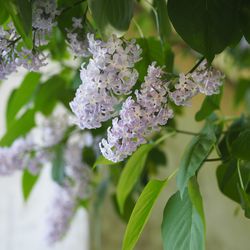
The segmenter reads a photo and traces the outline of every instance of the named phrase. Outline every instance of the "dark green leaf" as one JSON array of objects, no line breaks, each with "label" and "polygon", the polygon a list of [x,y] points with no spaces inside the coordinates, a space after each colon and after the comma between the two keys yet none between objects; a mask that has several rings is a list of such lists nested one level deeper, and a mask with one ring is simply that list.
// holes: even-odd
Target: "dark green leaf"
[{"label": "dark green leaf", "polygon": [[22,82],[19,88],[15,90],[9,99],[7,107],[6,116],[7,127],[9,127],[14,120],[19,111],[27,104],[31,101],[35,94],[35,91],[39,83],[41,76],[41,74],[33,72],[29,73],[28,73]]},{"label": "dark green leaf", "polygon": [[220,104],[222,93],[221,91],[220,94],[210,96],[206,96],[204,100],[200,110],[196,113],[195,118],[198,122],[199,121],[203,120],[213,113],[213,111],[220,109]]},{"label": "dark green leaf", "polygon": [[28,170],[24,170],[22,177],[22,191],[24,200],[27,201],[34,187],[38,180],[39,176],[40,175],[35,175],[31,174]]},{"label": "dark green leaf", "polygon": [[159,27],[159,31],[162,41],[168,41],[169,37],[171,33],[171,26],[168,15],[167,8],[167,0],[154,0],[154,6],[156,10],[157,14],[157,20]]},{"label": "dark green leaf", "polygon": [[151,180],[146,186],[142,192],[138,200],[137,201],[132,213],[129,221],[127,227],[123,241],[123,243],[122,250],[133,250],[135,245],[138,240],[143,229],[148,220],[153,207],[159,195],[163,188],[166,184],[167,181]]},{"label": "dark green leaf", "polygon": [[141,57],[144,59],[140,61],[135,66],[139,73],[139,78],[140,82],[144,82],[144,77],[146,74],[148,65],[155,61],[159,66],[166,66],[165,70],[169,72],[171,72],[173,67],[173,62],[174,56],[169,45],[165,42],[163,45],[158,39],[152,37],[145,39],[137,39],[137,43],[139,44],[143,51]]},{"label": "dark green leaf", "polygon": [[235,120],[227,130],[227,131],[222,139],[219,144],[219,149],[223,159],[223,161],[226,161],[232,158],[231,151],[233,142],[236,140],[240,133],[240,132],[250,128],[250,124],[248,120],[243,116],[238,119]]},{"label": "dark green leaf", "polygon": [[[162,225],[162,233],[164,250],[205,250],[205,227],[203,219],[204,217],[202,210],[202,216],[197,209],[196,205],[193,204],[187,189],[185,189],[182,199],[180,193],[180,192],[175,193],[168,201],[164,210],[164,213]],[[201,203],[200,199],[200,195],[195,195],[195,199],[199,199],[199,204]],[[192,196],[198,191],[192,190]]]},{"label": "dark green leaf", "polygon": [[10,15],[16,28],[18,32],[22,37],[26,45],[29,49],[32,49],[33,45],[32,38],[32,10],[31,1],[27,0],[11,0],[7,1],[3,1],[4,5],[5,8]]},{"label": "dark green leaf", "polygon": [[232,154],[236,157],[240,158],[241,159],[250,161],[250,129],[247,130],[242,132],[241,132],[236,140],[233,142],[232,147]]},{"label": "dark green leaf", "polygon": [[250,4],[249,0],[242,0],[241,3],[242,4],[240,16],[241,22],[241,28],[246,39],[250,44]]},{"label": "dark green leaf", "polygon": [[37,111],[41,111],[43,114],[48,115],[51,113],[56,103],[60,98],[62,94],[65,90],[65,82],[62,77],[56,76],[54,76],[44,83],[40,85],[35,101],[35,108]]},{"label": "dark green leaf", "polygon": [[239,5],[240,1],[236,0],[209,0],[211,1],[203,0],[168,0],[168,13],[171,21],[176,31],[188,45],[205,56],[211,62],[214,56],[214,55],[222,51],[236,40],[238,40],[238,34],[240,29],[239,24]]},{"label": "dark green leaf", "polygon": [[124,168],[120,177],[117,187],[117,199],[120,211],[123,213],[123,207],[127,197],[132,190],[134,186],[138,180],[143,170],[149,151],[153,148],[153,144],[145,144],[140,147],[129,159]]},{"label": "dark green leaf", "polygon": [[177,185],[180,191],[180,193],[182,196],[184,191],[189,179],[196,174],[196,173],[202,165],[204,161],[207,157],[211,151],[214,144],[215,144],[216,140],[215,132],[213,127],[209,124],[207,124],[203,130],[202,130],[200,135],[194,137],[190,143],[187,147],[181,159],[179,170],[177,176]]},{"label": "dark green leaf", "polygon": [[[2,4],[0,7],[0,25],[4,24],[8,18],[9,16],[9,15],[5,8],[3,8]],[[0,2],[1,4],[1,0]]]},{"label": "dark green leaf", "polygon": [[250,189],[250,163],[242,161],[238,163],[236,159],[232,159],[232,160],[219,166],[217,170],[217,179],[219,187],[222,193],[234,201],[240,204],[245,211],[246,218],[250,216],[249,210],[250,211],[249,201]]},{"label": "dark green leaf", "polygon": [[129,28],[129,25],[133,15],[133,0],[88,0],[89,7],[91,11],[94,20],[101,33],[111,33],[110,30],[111,29],[115,28],[116,30],[125,31]]}]

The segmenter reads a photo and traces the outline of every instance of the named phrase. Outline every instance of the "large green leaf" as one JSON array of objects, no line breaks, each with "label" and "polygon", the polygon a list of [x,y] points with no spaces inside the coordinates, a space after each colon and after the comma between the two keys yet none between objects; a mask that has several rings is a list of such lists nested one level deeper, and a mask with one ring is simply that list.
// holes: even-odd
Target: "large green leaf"
[{"label": "large green leaf", "polygon": [[242,162],[238,162],[234,159],[230,161],[221,165],[217,169],[217,179],[219,187],[222,193],[231,199],[240,204],[245,211],[246,217],[250,218],[250,205],[249,201],[250,193],[250,163],[241,161]]},{"label": "large green leaf", "polygon": [[[205,229],[203,209],[199,207],[201,203],[201,197],[198,190],[194,191],[194,186],[192,186],[192,198],[191,200],[190,195],[187,189],[185,189],[182,199],[180,193],[180,192],[175,193],[169,200],[166,205],[164,212],[162,226],[162,233],[164,250],[205,250]],[[196,201],[195,203],[192,202],[192,199]]]},{"label": "large green leaf", "polygon": [[209,124],[207,124],[203,130],[202,130],[200,135],[194,137],[190,143],[187,147],[181,159],[179,170],[177,176],[177,185],[180,191],[180,193],[182,196],[184,191],[189,179],[193,176],[194,176],[201,166],[211,151],[213,146],[216,142],[216,138],[215,134],[214,127]]},{"label": "large green leaf", "polygon": [[31,110],[27,110],[18,120],[11,124],[11,125],[0,141],[0,146],[10,146],[13,142],[13,141],[19,137],[24,136],[35,126],[35,122],[34,117],[35,113],[34,109],[29,109]]},{"label": "large green leaf", "polygon": [[232,154],[236,157],[240,158],[241,159],[250,161],[250,129],[247,129],[247,130],[240,133],[237,139],[233,142],[232,147]]},{"label": "large green leaf", "polygon": [[155,61],[156,62],[158,66],[165,66],[165,70],[169,72],[172,72],[173,66],[173,62],[174,56],[172,51],[169,45],[165,42],[162,44],[159,40],[152,37],[146,39],[144,38],[137,39],[137,43],[139,44],[143,51],[141,57],[142,55],[143,60],[139,61],[136,65],[135,68],[138,70],[139,74],[139,78],[140,82],[144,82],[144,77],[147,73],[147,69],[148,65]]},{"label": "large green leaf", "polygon": [[176,31],[188,45],[197,51],[206,56],[209,61],[213,60],[214,55],[221,52],[228,46],[238,40],[240,28],[239,25],[239,5],[240,1],[236,0],[168,0],[168,11],[170,19]]},{"label": "large green leaf", "polygon": [[167,8],[167,0],[154,0],[153,4],[157,14],[157,21],[159,32],[161,39],[163,42],[168,41],[169,37],[171,34],[171,26],[168,15]]},{"label": "large green leaf", "polygon": [[117,188],[117,200],[120,211],[123,212],[124,202],[125,204],[126,199],[131,191],[138,180],[142,172],[149,152],[152,148],[154,144],[145,144],[140,147],[129,159],[125,166],[119,179],[119,180]]},{"label": "large green leaf", "polygon": [[1,0],[4,4],[4,6],[6,10],[10,15],[16,28],[18,32],[22,37],[26,45],[29,49],[32,49],[33,45],[32,38],[32,10],[31,1],[27,0],[8,0],[10,1]]},{"label": "large green leaf", "polygon": [[167,181],[151,180],[145,187],[137,201],[130,218],[128,223],[123,242],[122,250],[132,250],[137,242],[144,227],[148,220],[153,207],[160,193],[165,185],[166,185]]},{"label": "large green leaf", "polygon": [[7,127],[9,127],[14,120],[19,111],[34,98],[35,92],[39,83],[41,76],[41,74],[33,72],[29,73],[28,73],[22,82],[19,88],[14,90],[13,94],[10,96],[7,107],[6,116]]},{"label": "large green leaf", "polygon": [[56,103],[60,100],[62,95],[65,91],[65,87],[66,83],[65,83],[64,79],[58,76],[53,76],[47,81],[39,86],[39,88],[35,101],[35,108],[36,110],[41,112],[46,115],[49,115],[52,111]]},{"label": "large green leaf", "polygon": [[34,187],[38,180],[39,176],[40,175],[35,175],[31,174],[28,170],[24,170],[22,177],[22,191],[24,200],[27,201]]},{"label": "large green leaf", "polygon": [[5,8],[4,9],[1,3],[1,1],[1,0],[0,1],[1,6],[0,4],[0,25],[4,24],[7,19],[8,19],[9,15]]},{"label": "large green leaf", "polygon": [[248,0],[241,0],[242,4],[240,16],[241,20],[241,28],[246,39],[250,44],[250,1]]},{"label": "large green leaf", "polygon": [[126,31],[129,27],[129,25],[133,15],[133,9],[134,5],[133,0],[88,0],[90,10],[97,26],[101,32],[102,33],[106,33],[104,32],[110,33],[111,30],[114,29],[121,31]]}]

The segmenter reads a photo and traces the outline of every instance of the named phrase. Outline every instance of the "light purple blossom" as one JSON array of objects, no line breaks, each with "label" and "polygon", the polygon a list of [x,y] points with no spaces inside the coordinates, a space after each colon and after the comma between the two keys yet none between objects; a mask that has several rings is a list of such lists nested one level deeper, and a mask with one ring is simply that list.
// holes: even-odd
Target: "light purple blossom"
[{"label": "light purple blossom", "polygon": [[123,160],[134,152],[141,144],[146,143],[146,137],[151,135],[161,127],[159,126],[165,125],[169,119],[173,117],[173,112],[167,105],[167,90],[166,82],[162,81],[163,72],[160,67],[156,67],[154,63],[148,67],[148,74],[145,78],[145,81],[142,85],[140,91],[136,91],[136,100],[133,100],[131,96],[124,102],[118,118],[114,118],[112,122],[112,127],[108,128],[107,139],[102,140],[100,144],[100,149],[103,155],[108,159],[114,162],[118,162]]},{"label": "light purple blossom", "polygon": [[89,51],[93,55],[86,67],[82,67],[80,75],[82,83],[76,92],[75,99],[69,104],[76,117],[74,121],[81,129],[87,128],[89,129],[101,127],[101,123],[110,119],[116,114],[116,106],[120,101],[120,96],[129,94],[132,88],[135,84],[138,78],[138,72],[133,68],[136,62],[140,60],[141,48],[133,41],[124,41],[113,35],[107,42],[94,39],[94,35],[88,34]]}]

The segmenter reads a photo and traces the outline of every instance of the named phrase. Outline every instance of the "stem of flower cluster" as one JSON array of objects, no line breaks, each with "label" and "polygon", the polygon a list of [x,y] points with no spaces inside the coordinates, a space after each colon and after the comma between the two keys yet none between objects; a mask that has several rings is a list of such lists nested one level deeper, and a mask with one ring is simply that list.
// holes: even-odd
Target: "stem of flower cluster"
[{"label": "stem of flower cluster", "polygon": [[189,73],[193,73],[198,67],[205,59],[205,57],[202,57],[194,66],[188,73],[189,75]]}]

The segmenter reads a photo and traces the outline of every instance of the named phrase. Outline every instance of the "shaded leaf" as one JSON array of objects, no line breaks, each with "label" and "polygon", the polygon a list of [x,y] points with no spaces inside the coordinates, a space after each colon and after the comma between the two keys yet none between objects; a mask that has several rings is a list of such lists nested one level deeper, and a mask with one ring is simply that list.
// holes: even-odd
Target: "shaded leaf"
[{"label": "shaded leaf", "polygon": [[[203,219],[204,215],[201,215],[191,200],[187,189],[185,189],[182,199],[180,193],[180,192],[175,193],[169,200],[166,205],[164,211],[162,226],[162,234],[164,250],[205,250],[205,227]],[[200,199],[200,197],[196,195],[195,199]]]},{"label": "shaded leaf", "polygon": [[15,89],[8,101],[6,116],[7,127],[11,126],[10,125],[14,120],[19,111],[26,105],[34,98],[35,92],[40,81],[41,75],[41,74],[33,72],[27,74],[18,89]]},{"label": "shaded leaf", "polygon": [[239,37],[238,33],[240,29],[239,24],[239,16],[238,14],[240,6],[238,0],[213,0],[209,1],[205,0],[168,0],[168,13],[171,21],[176,31],[188,45],[205,56],[211,62],[214,56],[224,50],[228,46],[235,42]]},{"label": "shaded leaf", "polygon": [[233,142],[232,147],[232,154],[236,157],[241,159],[250,161],[250,129],[247,130],[242,132],[241,132],[235,141]]}]

